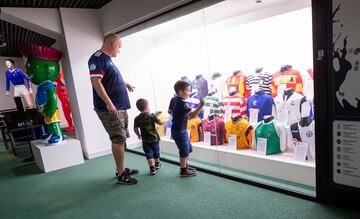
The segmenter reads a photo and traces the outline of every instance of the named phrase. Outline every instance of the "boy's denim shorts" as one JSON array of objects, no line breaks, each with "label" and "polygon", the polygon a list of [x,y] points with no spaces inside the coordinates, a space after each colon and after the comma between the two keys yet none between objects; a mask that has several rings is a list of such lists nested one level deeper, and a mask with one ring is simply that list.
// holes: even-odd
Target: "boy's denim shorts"
[{"label": "boy's denim shorts", "polygon": [[152,159],[156,159],[160,157],[160,152],[159,141],[155,142],[143,142],[143,149],[145,153],[146,157],[147,160]]},{"label": "boy's denim shorts", "polygon": [[192,145],[191,145],[189,137],[187,131],[183,132],[172,132],[172,137],[176,144],[179,150],[179,153],[180,157],[188,157],[189,155],[192,151]]}]

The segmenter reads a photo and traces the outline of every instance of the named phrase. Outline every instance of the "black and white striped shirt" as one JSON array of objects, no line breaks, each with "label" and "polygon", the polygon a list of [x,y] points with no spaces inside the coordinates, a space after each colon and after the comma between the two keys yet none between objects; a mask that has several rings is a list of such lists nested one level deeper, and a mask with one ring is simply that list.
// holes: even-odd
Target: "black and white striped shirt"
[{"label": "black and white striped shirt", "polygon": [[262,73],[255,73],[251,75],[249,75],[247,81],[246,85],[248,90],[250,91],[251,95],[254,95],[255,93],[259,88],[264,91],[268,94],[271,95],[271,89],[272,75],[269,73],[266,72]]}]

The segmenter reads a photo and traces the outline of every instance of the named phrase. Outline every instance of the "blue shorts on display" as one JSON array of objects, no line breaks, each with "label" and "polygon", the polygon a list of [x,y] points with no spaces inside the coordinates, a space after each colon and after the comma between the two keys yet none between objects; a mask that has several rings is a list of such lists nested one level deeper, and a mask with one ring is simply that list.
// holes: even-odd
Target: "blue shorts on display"
[{"label": "blue shorts on display", "polygon": [[159,141],[155,142],[143,142],[143,149],[146,156],[147,160],[152,159],[156,159],[160,157],[160,152]]},{"label": "blue shorts on display", "polygon": [[189,137],[187,132],[182,132],[178,133],[172,133],[172,137],[174,140],[179,150],[179,153],[180,157],[188,157],[189,155],[192,151],[192,145],[191,145]]}]

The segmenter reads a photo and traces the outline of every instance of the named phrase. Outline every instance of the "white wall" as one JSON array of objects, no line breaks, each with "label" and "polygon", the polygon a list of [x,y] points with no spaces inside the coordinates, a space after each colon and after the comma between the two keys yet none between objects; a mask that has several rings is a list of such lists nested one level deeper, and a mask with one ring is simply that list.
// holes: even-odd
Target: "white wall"
[{"label": "white wall", "polygon": [[[236,69],[240,69],[246,74],[252,74],[256,67],[264,67],[264,71],[274,73],[278,71],[283,64],[290,64],[301,72],[305,84],[309,77],[306,70],[312,67],[312,32],[311,11],[308,7],[304,9],[305,4],[299,5],[300,10],[295,10],[292,5],[285,4],[277,6],[283,11],[280,15],[264,18],[263,13],[267,14],[265,9],[261,9],[261,12],[254,12],[237,17],[227,19],[226,25],[222,26],[216,23],[186,30],[179,29],[178,32],[166,35],[166,30],[161,31],[161,26],[171,26],[172,21],[137,33],[124,38],[124,46],[128,47],[123,49],[122,60],[128,61],[119,64],[124,69],[123,74],[125,78],[140,74],[134,70],[139,64],[138,57],[148,56],[149,62],[149,71],[141,73],[141,77],[151,77],[151,80],[143,80],[139,77],[135,84],[142,89],[137,92],[146,94],[150,82],[154,90],[156,109],[166,111],[169,101],[173,94],[173,85],[181,76],[186,75],[193,81],[196,75],[201,74],[210,81],[210,74],[217,71],[221,72],[226,78]],[[147,44],[151,46],[144,49],[135,49],[140,45]],[[284,7],[289,7],[289,13],[284,13]],[[245,23],[243,17],[253,17]],[[274,10],[273,6],[267,10]]]},{"label": "white wall", "polygon": [[[63,29],[65,40],[65,44],[67,49],[63,67],[65,72],[67,86],[71,88],[69,92],[71,93],[70,100],[72,107],[72,112],[76,126],[77,137],[81,142],[83,151],[86,158],[92,158],[111,153],[111,144],[107,134],[104,129],[93,108],[92,92],[92,88],[89,75],[88,64],[88,60],[93,53],[101,47],[103,36],[101,28],[98,10],[88,9],[80,9],[60,8],[61,20],[63,25]],[[67,72],[72,72],[72,74],[67,74]]]},{"label": "white wall", "polygon": [[104,33],[116,32],[127,27],[145,20],[177,7],[191,1],[191,0],[133,0],[113,0],[100,9],[101,11],[101,15],[103,30]]},{"label": "white wall", "polygon": [[150,51],[151,46],[148,41],[144,41],[139,38],[135,37],[131,38],[124,38],[122,42],[123,43],[121,51],[119,55],[114,60],[119,69],[123,76],[124,80],[130,83],[136,87],[134,92],[129,94],[130,101],[132,108],[128,110],[129,118],[129,124],[130,138],[127,143],[130,145],[138,141],[137,137],[133,131],[133,125],[134,119],[139,113],[136,107],[136,100],[140,98],[146,98],[150,104],[150,108],[151,112],[155,112],[158,108],[155,102],[154,91],[154,86],[152,86],[152,79],[151,74],[152,74],[149,57]]}]

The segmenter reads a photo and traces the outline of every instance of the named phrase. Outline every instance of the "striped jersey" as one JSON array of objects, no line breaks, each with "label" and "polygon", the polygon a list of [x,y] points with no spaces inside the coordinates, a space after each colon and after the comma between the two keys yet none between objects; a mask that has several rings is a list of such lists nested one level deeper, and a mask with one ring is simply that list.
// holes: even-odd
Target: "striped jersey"
[{"label": "striped jersey", "polygon": [[247,98],[250,94],[246,86],[247,80],[247,76],[246,76],[241,72],[240,72],[236,75],[229,76],[226,82],[228,89],[228,93],[234,92],[235,91],[243,97]]},{"label": "striped jersey", "polygon": [[246,110],[247,104],[246,99],[238,94],[236,94],[236,95],[224,97],[222,104],[223,108],[223,114],[225,114],[225,110],[230,109],[231,109],[231,117],[235,117],[239,115],[244,116],[246,116],[247,111]]},{"label": "striped jersey", "polygon": [[297,92],[301,94],[303,94],[303,81],[299,71],[292,69],[291,69],[284,72],[279,71],[272,75],[272,97],[276,97],[278,93],[278,90],[282,84],[286,88],[292,88]]},{"label": "striped jersey", "polygon": [[256,91],[260,89],[264,91],[268,94],[271,95],[271,91],[272,75],[269,73],[265,72],[263,73],[256,73],[249,76],[248,76],[246,85],[248,90],[250,91],[250,95],[254,95]]},{"label": "striped jersey", "polygon": [[204,106],[204,110],[205,112],[208,108],[210,113],[211,114],[215,114],[221,117],[222,115],[222,109],[223,111],[222,103],[220,98],[215,96],[207,96],[204,98],[205,102]]},{"label": "striped jersey", "polygon": [[199,142],[203,140],[203,139],[202,120],[198,117],[196,117],[189,120],[188,121],[187,125],[187,129],[190,130],[190,141],[193,142]]},{"label": "striped jersey", "polygon": [[286,133],[285,128],[282,124],[275,120],[273,120],[267,123],[266,124],[263,120],[258,124],[255,130],[255,146],[257,149],[258,140],[259,138],[263,138],[267,139],[266,155],[275,154],[277,154],[285,151],[286,149]]},{"label": "striped jersey", "polygon": [[252,127],[249,122],[245,119],[239,119],[238,121],[234,121],[230,119],[225,123],[226,135],[227,140],[229,143],[229,136],[232,135],[236,135],[236,143],[237,149],[241,149],[252,148],[252,139],[253,141]]}]

